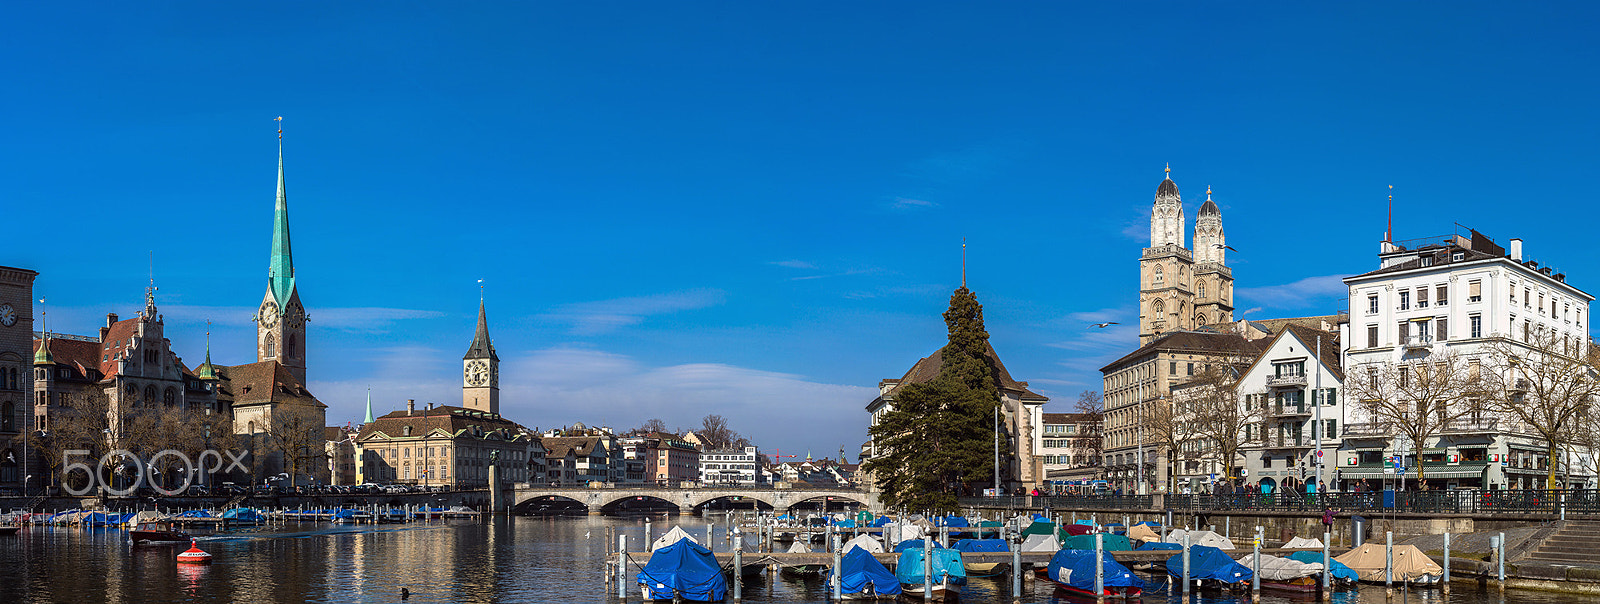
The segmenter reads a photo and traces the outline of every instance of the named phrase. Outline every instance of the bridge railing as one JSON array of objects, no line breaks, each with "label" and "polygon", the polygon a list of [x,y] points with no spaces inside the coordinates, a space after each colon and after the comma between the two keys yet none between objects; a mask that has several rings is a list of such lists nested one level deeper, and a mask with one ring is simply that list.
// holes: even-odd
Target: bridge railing
[{"label": "bridge railing", "polygon": [[1404,512],[1408,513],[1476,515],[1481,514],[1600,515],[1600,491],[1592,489],[1571,489],[1567,490],[1466,490],[1297,493],[1244,493],[1201,495],[1166,495],[1165,506],[1175,510],[1214,512],[1227,511],[1319,512],[1327,508],[1342,512]]},{"label": "bridge railing", "polygon": [[1087,495],[1083,496],[1009,496],[987,497],[958,497],[958,504],[963,507],[997,507],[1009,509],[1042,509],[1046,507],[1065,509],[1135,509],[1142,510],[1153,509],[1154,497],[1149,495]]}]

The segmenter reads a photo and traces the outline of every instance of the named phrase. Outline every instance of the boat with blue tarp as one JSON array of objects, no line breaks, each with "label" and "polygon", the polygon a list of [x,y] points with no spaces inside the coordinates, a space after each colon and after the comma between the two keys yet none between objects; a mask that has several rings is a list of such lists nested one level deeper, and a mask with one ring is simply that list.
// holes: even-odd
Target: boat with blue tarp
[{"label": "boat with blue tarp", "polygon": [[[965,553],[1004,553],[1010,551],[1009,545],[1004,539],[962,539],[952,544],[951,549]],[[984,577],[1002,575],[1010,569],[1010,562],[982,562],[966,561],[964,565],[969,577]]]},{"label": "boat with blue tarp", "polygon": [[711,551],[690,539],[680,539],[665,546],[654,550],[648,563],[639,571],[637,580],[642,590],[643,600],[721,601],[726,598],[727,582],[716,559]]},{"label": "boat with blue tarp", "polygon": [[[1353,585],[1359,581],[1359,575],[1348,566],[1330,557],[1328,561],[1329,565],[1329,572],[1333,585]],[[1308,551],[1291,552],[1287,557],[1300,562],[1311,564],[1321,564],[1323,560],[1322,552]]]},{"label": "boat with blue tarp", "polygon": [[225,525],[256,525],[265,522],[266,518],[261,512],[251,508],[233,508],[223,512],[222,516],[222,520]]},{"label": "boat with blue tarp", "polygon": [[849,548],[840,562],[839,572],[841,600],[874,600],[879,599],[892,600],[902,593],[902,587],[895,574],[890,572],[872,553],[863,548]]},{"label": "boat with blue tarp", "polygon": [[[895,577],[901,583],[903,595],[930,601],[953,601],[958,598],[962,587],[968,581],[960,552],[952,549],[940,548],[926,550],[919,548],[902,550],[897,561]],[[924,594],[924,557],[931,562],[931,593]]]},{"label": "boat with blue tarp", "polygon": [[[1253,571],[1234,560],[1219,548],[1195,545],[1190,547],[1189,577],[1201,590],[1233,590],[1248,589],[1253,575]],[[1166,564],[1167,571],[1172,577],[1179,578],[1183,577],[1183,553],[1170,557]]]},{"label": "boat with blue tarp", "polygon": [[1135,575],[1126,567],[1116,561],[1108,552],[1102,551],[1098,557],[1101,580],[1101,592],[1097,594],[1094,589],[1097,557],[1094,550],[1084,550],[1062,549],[1054,555],[1048,565],[1046,575],[1048,579],[1069,593],[1093,597],[1135,598],[1141,596],[1144,585],[1143,579]]}]

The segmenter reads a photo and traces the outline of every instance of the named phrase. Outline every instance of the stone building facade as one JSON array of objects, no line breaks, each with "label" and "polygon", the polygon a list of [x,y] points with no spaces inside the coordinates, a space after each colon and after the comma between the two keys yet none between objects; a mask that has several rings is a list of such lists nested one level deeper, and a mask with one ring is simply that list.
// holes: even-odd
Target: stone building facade
[{"label": "stone building facade", "polygon": [[0,491],[21,493],[27,487],[28,477],[37,474],[37,464],[30,459],[24,440],[27,433],[33,428],[31,408],[36,396],[31,377],[34,325],[33,304],[34,300],[33,283],[38,273],[28,269],[0,266]]},{"label": "stone building facade", "polygon": [[1207,189],[1207,199],[1199,210],[1194,236],[1195,250],[1185,246],[1186,219],[1181,196],[1167,168],[1168,177],[1158,185],[1151,213],[1150,247],[1144,249],[1140,261],[1139,335],[1141,345],[1147,344],[1163,333],[1191,329],[1210,324],[1227,323],[1233,320],[1233,276],[1226,264],[1227,247],[1219,208],[1211,198],[1211,189]]}]

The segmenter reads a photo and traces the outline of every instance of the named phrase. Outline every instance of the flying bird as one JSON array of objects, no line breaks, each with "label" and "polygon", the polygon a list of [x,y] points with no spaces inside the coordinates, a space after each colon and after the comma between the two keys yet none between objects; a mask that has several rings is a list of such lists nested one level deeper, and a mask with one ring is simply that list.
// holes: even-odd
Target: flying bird
[{"label": "flying bird", "polygon": [[1214,244],[1214,248],[1219,249],[1225,249],[1234,251],[1238,253],[1238,250],[1227,245],[1221,244]]},{"label": "flying bird", "polygon": [[1106,328],[1111,325],[1115,325],[1120,323],[1114,322],[1105,322],[1103,323],[1093,324],[1089,327],[1094,328]]}]

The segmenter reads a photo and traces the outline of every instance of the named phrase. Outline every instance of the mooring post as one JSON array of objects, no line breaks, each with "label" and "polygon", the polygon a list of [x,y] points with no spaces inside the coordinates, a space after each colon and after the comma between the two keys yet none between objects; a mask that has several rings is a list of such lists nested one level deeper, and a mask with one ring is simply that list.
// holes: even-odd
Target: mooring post
[{"label": "mooring post", "polygon": [[1450,564],[1450,543],[1451,539],[1449,531],[1443,534],[1443,562],[1442,566],[1443,572],[1442,576],[1441,589],[1448,594],[1451,579]]},{"label": "mooring post", "polygon": [[842,579],[840,570],[841,560],[840,542],[841,536],[837,533],[833,535],[833,541],[832,558],[833,564],[830,570],[833,597],[834,601],[840,601],[842,598]]},{"label": "mooring post", "polygon": [[1231,516],[1225,516],[1225,529],[1224,536],[1231,540]]},{"label": "mooring post", "polygon": [[651,522],[647,517],[644,522],[644,538],[643,545],[644,549],[648,551],[652,548],[653,538],[651,527]]},{"label": "mooring post", "polygon": [[[1323,566],[1321,591],[1320,594],[1323,599],[1328,599],[1331,595],[1331,578],[1330,545],[1331,533],[1325,531],[1323,535],[1323,551],[1322,562]],[[1448,536],[1445,541],[1448,543]]]},{"label": "mooring post", "polygon": [[706,528],[706,546],[708,550],[715,552],[713,537],[714,531],[714,521],[708,521]]},{"label": "mooring post", "polygon": [[1182,591],[1184,599],[1184,603],[1188,604],[1191,588],[1191,555],[1190,551],[1191,545],[1191,535],[1186,531],[1183,538],[1182,567]]},{"label": "mooring post", "polygon": [[1385,552],[1386,556],[1385,569],[1385,586],[1392,594],[1392,588],[1393,574],[1392,570],[1393,560],[1393,545],[1392,530],[1386,533],[1386,543]]},{"label": "mooring post", "polygon": [[1012,586],[1013,604],[1020,603],[1022,568],[1020,562],[1020,551],[1021,539],[1009,539],[1013,542],[1012,551]]},{"label": "mooring post", "polygon": [[740,602],[742,598],[742,547],[735,547],[733,551],[733,558],[734,592],[733,596],[734,602]]},{"label": "mooring post", "polygon": [[924,601],[933,601],[932,584],[932,563],[931,559],[932,545],[932,540],[931,536],[924,535],[924,539],[923,573],[924,578],[923,585],[924,586],[923,597]]},{"label": "mooring post", "polygon": [[1502,592],[1505,588],[1505,555],[1506,541],[1504,532],[1498,533],[1496,558],[1497,562],[1497,576],[1499,583],[1499,588]]},{"label": "mooring post", "polygon": [[1095,532],[1095,565],[1094,594],[1097,601],[1103,601],[1105,596],[1104,591],[1104,575],[1103,558],[1104,554],[1103,545],[1103,533]]},{"label": "mooring post", "polygon": [[1264,527],[1260,525],[1256,525],[1256,536],[1253,543],[1253,549],[1254,553],[1251,585],[1252,591],[1252,602],[1260,602],[1260,578],[1261,552],[1264,536]]},{"label": "mooring post", "polygon": [[621,601],[626,601],[627,553],[627,535],[619,535],[618,543],[617,564],[617,596]]}]

